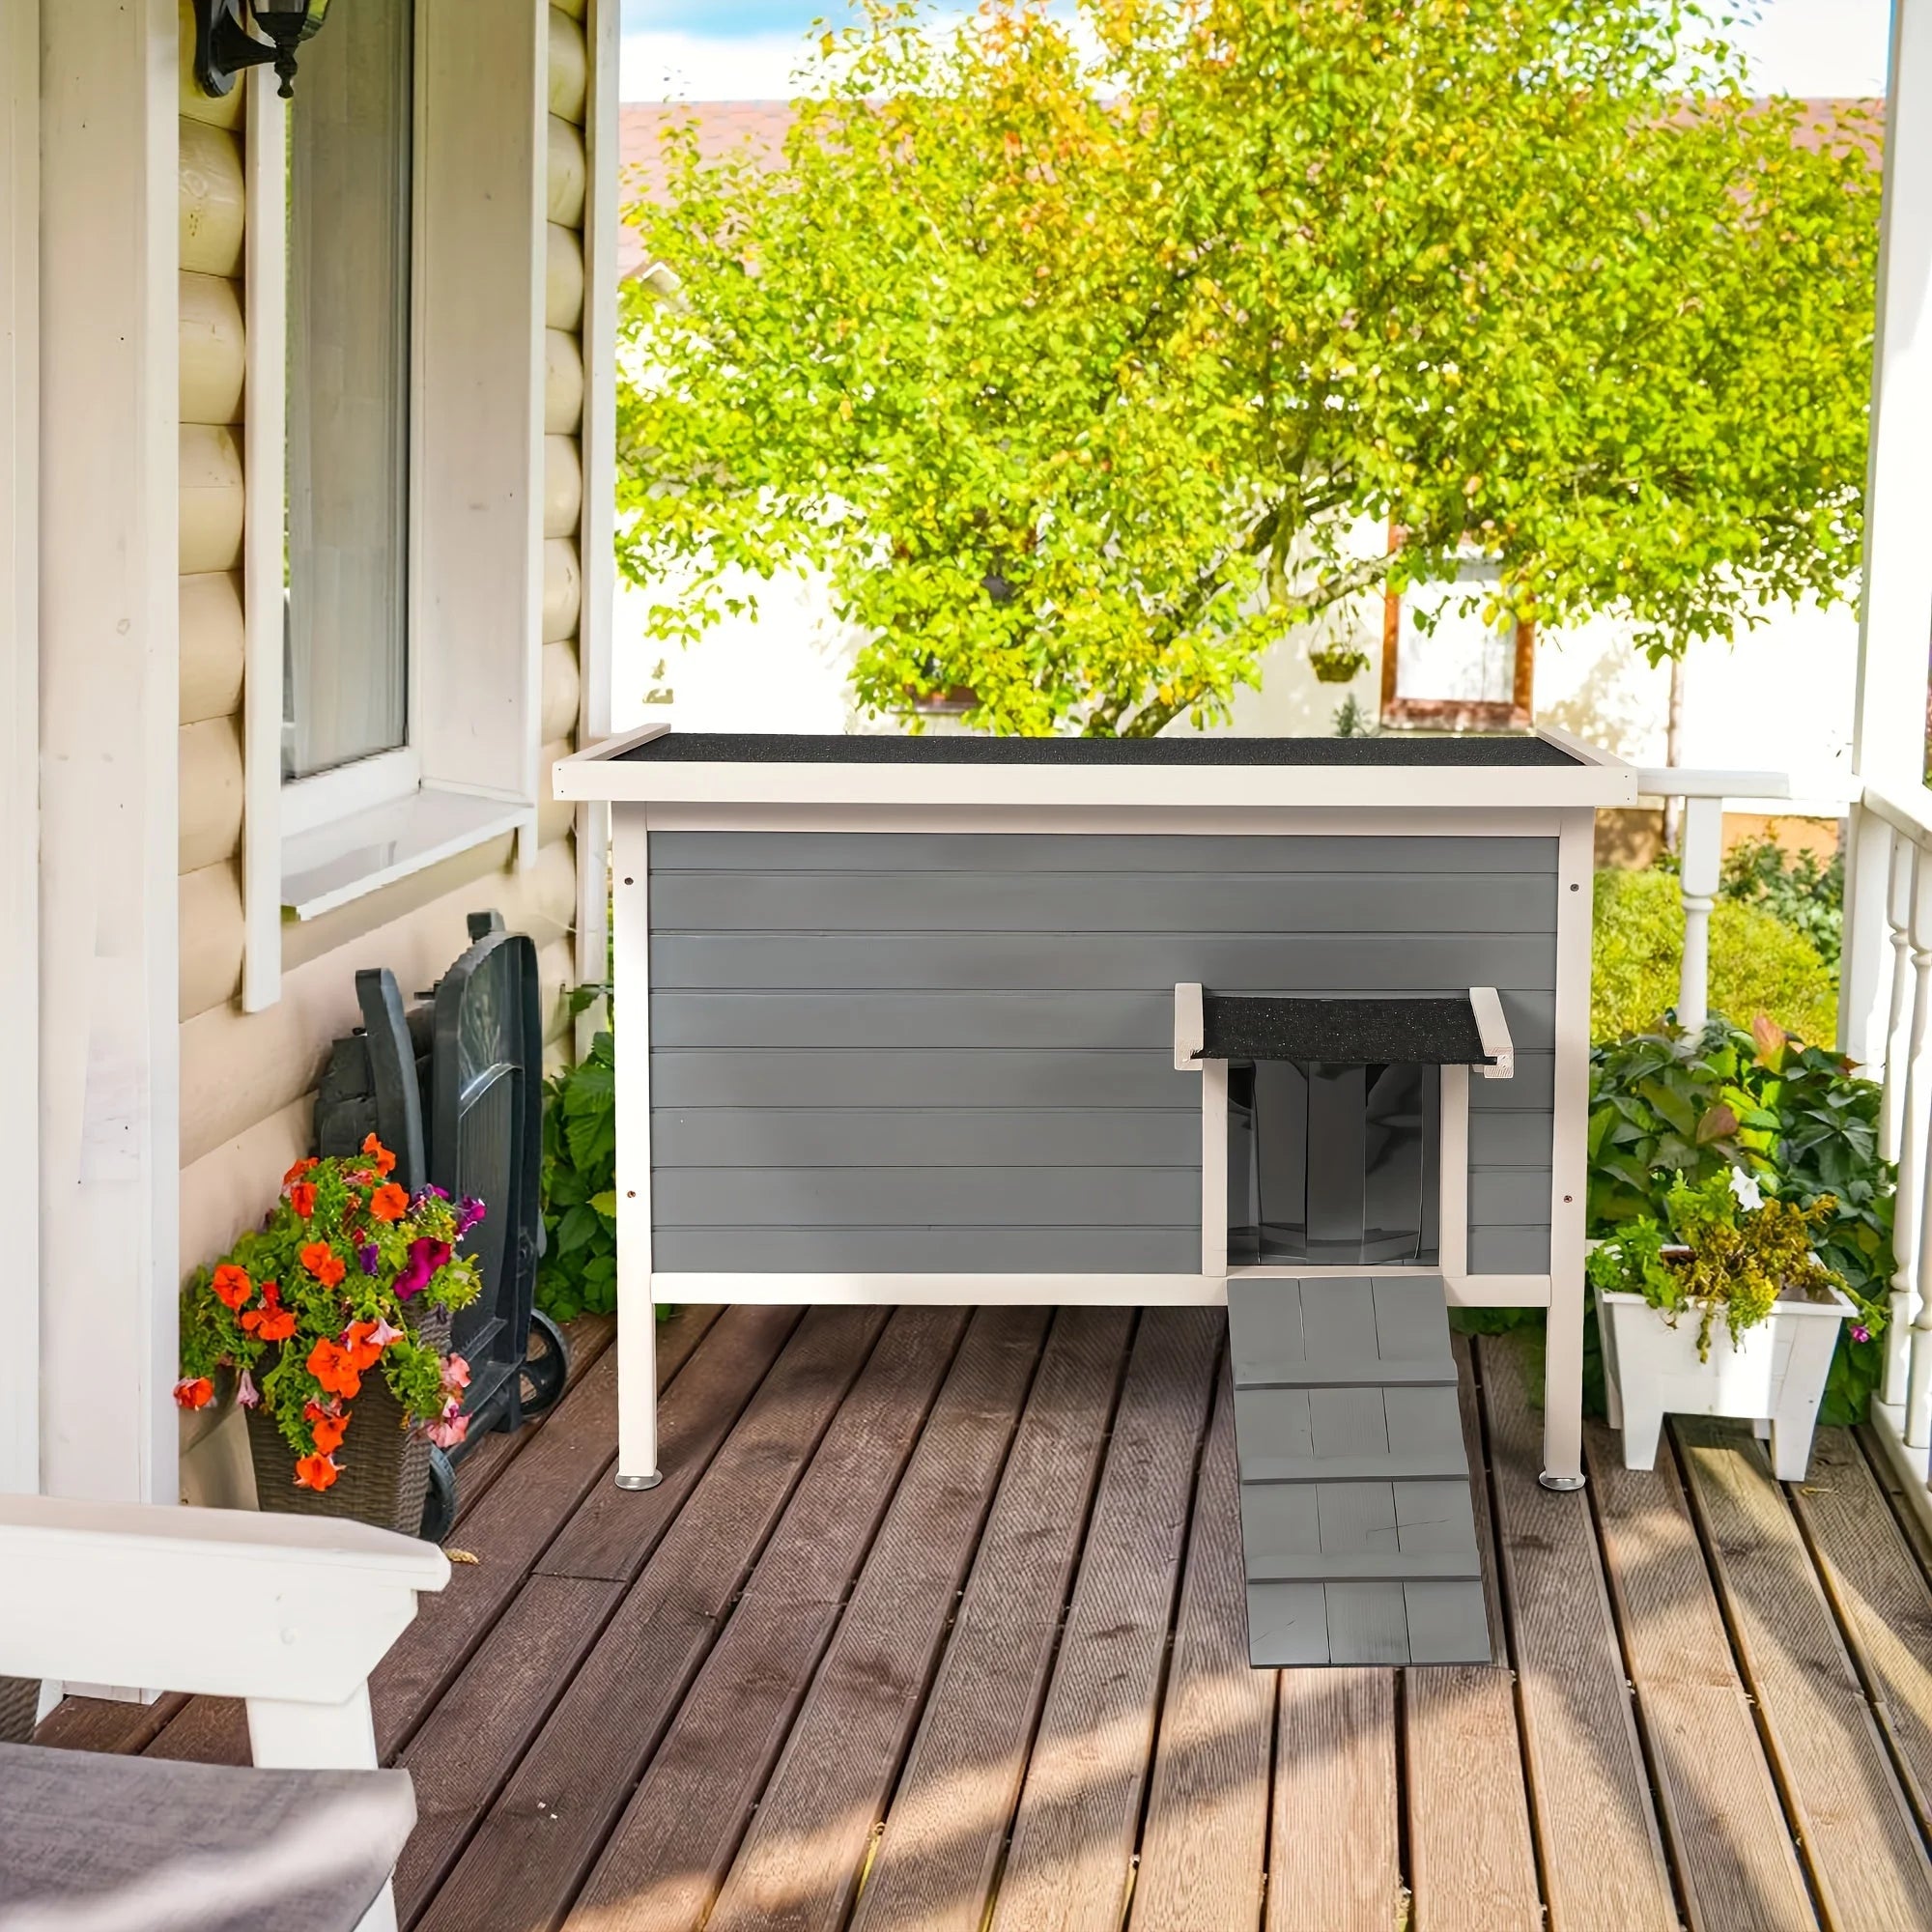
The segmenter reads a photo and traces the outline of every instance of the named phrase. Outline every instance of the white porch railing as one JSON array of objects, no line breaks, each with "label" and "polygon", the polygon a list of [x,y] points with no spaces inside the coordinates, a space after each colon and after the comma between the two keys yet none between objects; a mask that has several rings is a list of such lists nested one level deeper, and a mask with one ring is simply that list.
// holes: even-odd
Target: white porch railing
[{"label": "white porch railing", "polygon": [[1837,1045],[1882,1085],[1881,1148],[1898,1167],[1890,1304],[1883,1381],[1870,1422],[1916,1512],[1932,1527],[1932,791],[1922,786],[1888,791],[1836,780],[1808,782],[1783,774],[1659,769],[1640,774],[1641,793],[1684,801],[1680,855],[1685,934],[1678,1014],[1685,1027],[1700,1027],[1708,1015],[1709,922],[1719,880],[1725,808],[1843,817],[1849,837]]}]

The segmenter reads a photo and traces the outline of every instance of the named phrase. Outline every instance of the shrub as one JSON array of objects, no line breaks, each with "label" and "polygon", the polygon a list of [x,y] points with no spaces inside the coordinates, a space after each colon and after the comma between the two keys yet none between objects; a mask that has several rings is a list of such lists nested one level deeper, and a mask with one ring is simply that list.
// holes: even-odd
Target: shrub
[{"label": "shrub", "polygon": [[1719,891],[1725,899],[1761,908],[1810,943],[1828,968],[1836,969],[1841,957],[1844,888],[1844,856],[1841,848],[1824,863],[1809,849],[1787,855],[1769,832],[1755,839],[1739,841],[1723,859]]},{"label": "shrub", "polygon": [[561,1322],[586,1312],[607,1313],[615,1307],[616,1249],[614,1051],[611,1032],[598,1032],[585,1059],[546,1080],[541,1178],[545,1251],[537,1274],[535,1303]]},{"label": "shrub", "polygon": [[[1683,919],[1678,880],[1664,871],[1605,869],[1596,877],[1592,1036],[1599,1040],[1618,1038],[1655,1029],[1675,1009],[1682,955]],[[1761,906],[1720,897],[1711,918],[1709,1005],[1712,1010],[1745,1014],[1767,1013],[1781,1028],[1809,1039],[1832,1038],[1836,1028],[1836,987],[1831,970],[1806,939]]]}]

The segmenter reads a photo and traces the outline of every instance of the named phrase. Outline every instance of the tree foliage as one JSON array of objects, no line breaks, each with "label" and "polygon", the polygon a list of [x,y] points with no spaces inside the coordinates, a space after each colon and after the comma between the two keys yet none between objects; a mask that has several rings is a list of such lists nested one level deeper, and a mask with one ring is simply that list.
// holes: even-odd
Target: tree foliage
[{"label": "tree foliage", "polygon": [[[1288,629],[1380,584],[1446,577],[1470,540],[1501,562],[1500,605],[1549,624],[1617,611],[1656,656],[1753,623],[1764,599],[1841,593],[1857,557],[1877,228],[1876,131],[1853,109],[1813,129],[1801,102],[1752,103],[1703,6],[1684,0],[994,0],[949,33],[907,5],[865,0],[857,25],[825,32],[777,167],[743,150],[706,158],[695,116],[666,130],[667,192],[634,212],[647,253],[679,278],[673,301],[631,285],[620,418],[622,565],[655,596],[653,634],[689,641],[741,598],[744,574],[826,570],[837,612],[866,637],[854,674],[865,706],[904,715],[919,696],[970,687],[982,728],[1132,735],[1217,718]],[[1401,547],[1361,538],[1397,526]]]}]

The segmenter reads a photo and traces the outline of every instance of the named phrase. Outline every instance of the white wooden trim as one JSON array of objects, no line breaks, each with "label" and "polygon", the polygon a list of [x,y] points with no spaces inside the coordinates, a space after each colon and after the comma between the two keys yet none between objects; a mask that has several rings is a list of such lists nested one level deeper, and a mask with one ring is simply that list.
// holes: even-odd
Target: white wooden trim
[{"label": "white wooden trim", "polygon": [[615,1481],[622,1488],[650,1488],[659,1480],[655,1350],[655,1302],[675,1297],[659,1295],[652,1271],[649,1014],[648,818],[642,807],[624,807],[612,811],[612,909],[616,988],[623,1027],[623,1051],[616,1081],[615,1189],[617,1194],[618,1443]]},{"label": "white wooden trim", "polygon": [[288,838],[282,844],[278,899],[297,920],[316,919],[381,887],[429,868],[452,857],[511,833],[527,833],[534,825],[531,808],[434,785],[421,785],[388,803],[352,816],[332,819],[308,833]]},{"label": "white wooden trim", "polygon": [[61,430],[43,446],[41,470],[42,967],[42,1243],[43,1486],[56,1493],[174,1502],[177,1492],[176,1344],[179,1152],[178,879],[178,236],[179,230],[177,0],[135,0],[122,7],[52,5],[42,11],[42,231],[59,242],[41,251],[41,415]]},{"label": "white wooden trim", "polygon": [[1466,1277],[1469,1177],[1468,1152],[1468,1066],[1444,1065],[1439,1069],[1437,1157],[1438,1161],[1437,1248],[1438,1264],[1446,1282]]},{"label": "white wooden trim", "polygon": [[[1892,827],[1860,806],[1853,810],[1849,826],[1851,846],[1846,871],[1837,1048],[1865,1069],[1884,1069],[1889,1039],[1896,1027],[1899,994],[1893,970],[1890,910],[1898,868]],[[1881,1147],[1885,1157],[1893,1158],[1895,1143],[1888,1138]],[[1888,1135],[1896,1123],[1889,1104],[1886,1114]]]},{"label": "white wooden trim", "polygon": [[1468,996],[1484,1051],[1491,1059],[1478,1068],[1485,1079],[1498,1080],[1514,1078],[1514,1047],[1497,990],[1492,987],[1470,987]]},{"label": "white wooden trim", "polygon": [[1342,807],[1368,811],[1520,810],[1634,805],[1635,773],[1626,766],[1531,767],[1280,766],[860,764],[622,760],[593,751],[557,762],[558,797],[671,804],[1017,808],[1055,810],[1103,807],[1248,810]]},{"label": "white wooden trim", "polygon": [[[1465,812],[1292,810],[1149,810],[1128,806],[1091,808],[862,807],[652,805],[650,821],[656,830],[757,833],[818,832],[905,832],[1105,835],[1394,837],[1517,837],[1556,838],[1561,814],[1543,810]],[[554,770],[560,777],[570,760],[559,760]],[[556,797],[570,796],[559,781]]]},{"label": "white wooden trim", "polygon": [[1205,1278],[1224,1278],[1228,1271],[1228,1061],[1219,1058],[1202,1061],[1201,1224],[1202,1273]]},{"label": "white wooden trim", "polygon": [[1200,982],[1178,982],[1174,989],[1174,1067],[1181,1071],[1203,1071],[1203,1062],[1199,1059],[1205,1039],[1204,988]]},{"label": "white wooden trim", "polygon": [[1584,1294],[1583,1266],[1586,1195],[1595,819],[1591,812],[1567,813],[1560,839],[1557,882],[1550,1262],[1543,1457],[1543,1477],[1553,1486],[1574,1487],[1582,1478],[1581,1423]]},{"label": "white wooden trim", "polygon": [[0,1228],[8,1229],[8,1258],[0,1289],[0,1492],[39,1489],[41,1216],[39,913],[39,177],[41,56],[39,0],[20,0],[0,18],[0,1007],[8,1017],[0,1037]]},{"label": "white wooden trim", "polygon": [[279,1001],[281,987],[281,771],[286,612],[285,569],[287,263],[286,258],[286,122],[284,102],[259,68],[245,80],[243,175],[247,217],[244,232],[243,572],[244,670],[242,724],[244,777],[242,868],[244,939],[242,1001],[245,1011],[260,1011]]},{"label": "white wooden trim", "polygon": [[724,1302],[770,1305],[1065,1306],[1124,1306],[1139,1307],[1218,1305],[1226,1301],[1226,1276],[1219,1273],[887,1273],[667,1272],[651,1275],[652,1297],[662,1303]]},{"label": "white wooden trim", "polygon": [[[584,265],[582,341],[584,386],[581,435],[584,484],[580,544],[580,605],[578,638],[580,687],[579,744],[608,739],[611,724],[614,596],[615,398],[617,370],[621,0],[592,0],[584,27],[589,73],[585,137],[587,175],[582,235]],[[583,984],[603,981],[608,959],[610,811],[606,805],[585,801],[576,814],[578,895],[576,942],[578,978]],[[579,1051],[586,1051],[598,1016],[587,1010],[580,1019]],[[554,783],[551,774],[540,774],[541,784]]]},{"label": "white wooden trim", "polygon": [[355,760],[281,785],[278,807],[282,840],[301,838],[333,824],[409,796],[422,783],[421,758],[414,749],[407,746]]},{"label": "white wooden trim", "polygon": [[1925,1530],[1932,1533],[1932,1489],[1927,1486],[1932,1475],[1932,1450],[1907,1444],[1905,1405],[1874,1399],[1868,1408],[1868,1428],[1899,1484],[1901,1498]]},{"label": "white wooden trim", "polygon": [[1919,0],[1897,0],[1892,14],[1878,273],[1877,317],[1863,552],[1863,581],[1853,763],[1868,779],[1912,784],[1921,777],[1927,685],[1926,636],[1932,616],[1932,549],[1924,535],[1932,524],[1932,333],[1925,325],[1932,308],[1932,11]]},{"label": "white wooden trim", "polygon": [[1539,724],[1532,727],[1531,735],[1542,742],[1548,744],[1583,763],[1594,766],[1628,770],[1627,761],[1603,748],[1551,724]]}]

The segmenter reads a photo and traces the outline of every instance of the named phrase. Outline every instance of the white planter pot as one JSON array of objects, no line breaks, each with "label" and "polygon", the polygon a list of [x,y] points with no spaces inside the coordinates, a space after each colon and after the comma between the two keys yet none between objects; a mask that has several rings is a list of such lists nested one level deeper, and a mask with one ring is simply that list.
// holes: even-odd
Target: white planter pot
[{"label": "white planter pot", "polygon": [[1760,1438],[1769,1435],[1775,1474],[1781,1481],[1803,1481],[1840,1323],[1858,1311],[1837,1290],[1827,1290],[1829,1299],[1782,1298],[1767,1321],[1750,1328],[1735,1346],[1720,1312],[1713,1323],[1708,1359],[1698,1360],[1699,1311],[1685,1309],[1674,1328],[1636,1293],[1599,1292],[1597,1303],[1606,1374],[1609,1419],[1623,1434],[1625,1466],[1634,1469],[1652,1469],[1664,1414],[1699,1414],[1751,1420]]}]

